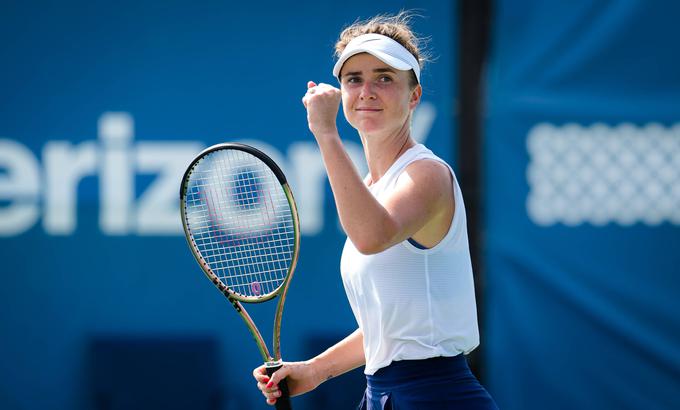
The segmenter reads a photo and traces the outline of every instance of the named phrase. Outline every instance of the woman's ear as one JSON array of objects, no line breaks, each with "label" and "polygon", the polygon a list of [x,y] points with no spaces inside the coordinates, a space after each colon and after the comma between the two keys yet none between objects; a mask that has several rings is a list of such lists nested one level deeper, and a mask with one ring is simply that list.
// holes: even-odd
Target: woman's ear
[{"label": "woman's ear", "polygon": [[409,103],[409,108],[412,110],[416,108],[416,107],[419,103],[422,96],[422,88],[420,84],[419,84],[411,91]]}]

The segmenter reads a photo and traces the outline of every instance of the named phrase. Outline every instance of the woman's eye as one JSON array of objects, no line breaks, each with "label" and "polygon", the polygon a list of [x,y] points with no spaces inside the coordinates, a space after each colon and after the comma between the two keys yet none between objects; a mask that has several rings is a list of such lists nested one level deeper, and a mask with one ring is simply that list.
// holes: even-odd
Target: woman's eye
[{"label": "woman's eye", "polygon": [[391,82],[392,80],[392,78],[388,76],[381,76],[379,79],[380,82]]},{"label": "woman's eye", "polygon": [[352,83],[357,83],[361,82],[361,78],[359,77],[354,76],[352,77],[348,77],[347,79],[347,83],[354,84]]}]

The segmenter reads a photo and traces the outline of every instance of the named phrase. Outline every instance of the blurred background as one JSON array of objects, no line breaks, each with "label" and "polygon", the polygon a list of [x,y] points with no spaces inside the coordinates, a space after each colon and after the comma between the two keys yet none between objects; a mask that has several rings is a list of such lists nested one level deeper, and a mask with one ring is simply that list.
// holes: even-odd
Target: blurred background
[{"label": "blurred background", "polygon": [[[289,292],[282,327],[282,350],[286,360],[303,360],[316,355],[357,327],[344,295],[338,268],[343,237],[321,161],[300,101],[308,80],[332,84],[333,46],[340,30],[358,18],[416,8],[415,30],[429,39],[428,46],[435,59],[423,72],[424,96],[413,122],[414,135],[454,166],[464,190],[476,277],[482,344],[470,358],[474,369],[502,409],[671,409],[680,406],[680,62],[678,50],[680,3],[660,0],[542,2],[535,0],[316,2],[136,1],[0,2],[0,273],[0,409],[265,409],[265,405],[249,374],[261,359],[251,337],[231,307],[204,277],[184,241],[178,210],[179,179],[191,158],[204,147],[224,141],[245,141],[265,151],[284,168],[299,204],[303,235],[299,264]],[[297,409],[350,409],[358,403],[366,383],[360,368],[292,401]],[[365,171],[359,139],[340,115],[339,129],[358,168]],[[266,340],[270,340],[271,309],[258,305],[253,313]]]}]

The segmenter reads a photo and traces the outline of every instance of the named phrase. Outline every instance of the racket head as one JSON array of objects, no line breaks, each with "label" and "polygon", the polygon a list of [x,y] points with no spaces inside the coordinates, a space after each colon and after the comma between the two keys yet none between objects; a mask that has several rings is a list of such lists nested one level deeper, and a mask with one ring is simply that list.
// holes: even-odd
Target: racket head
[{"label": "racket head", "polygon": [[286,289],[294,271],[299,250],[300,232],[296,205],[284,174],[275,162],[264,153],[248,145],[236,143],[225,143],[212,146],[201,152],[189,165],[182,179],[180,190],[180,203],[182,224],[190,249],[203,271],[218,289],[231,299],[252,303],[264,302],[282,293]]}]

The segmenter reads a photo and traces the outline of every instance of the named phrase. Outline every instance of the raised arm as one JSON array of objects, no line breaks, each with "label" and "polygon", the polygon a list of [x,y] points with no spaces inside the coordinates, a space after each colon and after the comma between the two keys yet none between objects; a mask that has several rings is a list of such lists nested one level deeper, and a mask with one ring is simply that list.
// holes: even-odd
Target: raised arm
[{"label": "raised arm", "polygon": [[344,148],[335,123],[340,97],[340,90],[327,84],[314,85],[311,81],[315,90],[304,97],[303,102],[307,108],[309,126],[319,145],[343,228],[355,247],[362,253],[369,254],[380,252],[396,244],[416,235],[428,245],[432,245],[439,241],[448,229],[454,208],[451,176],[447,167],[439,162],[429,160],[417,161],[409,165],[399,178],[396,188],[382,203],[375,199],[363,182]]}]

